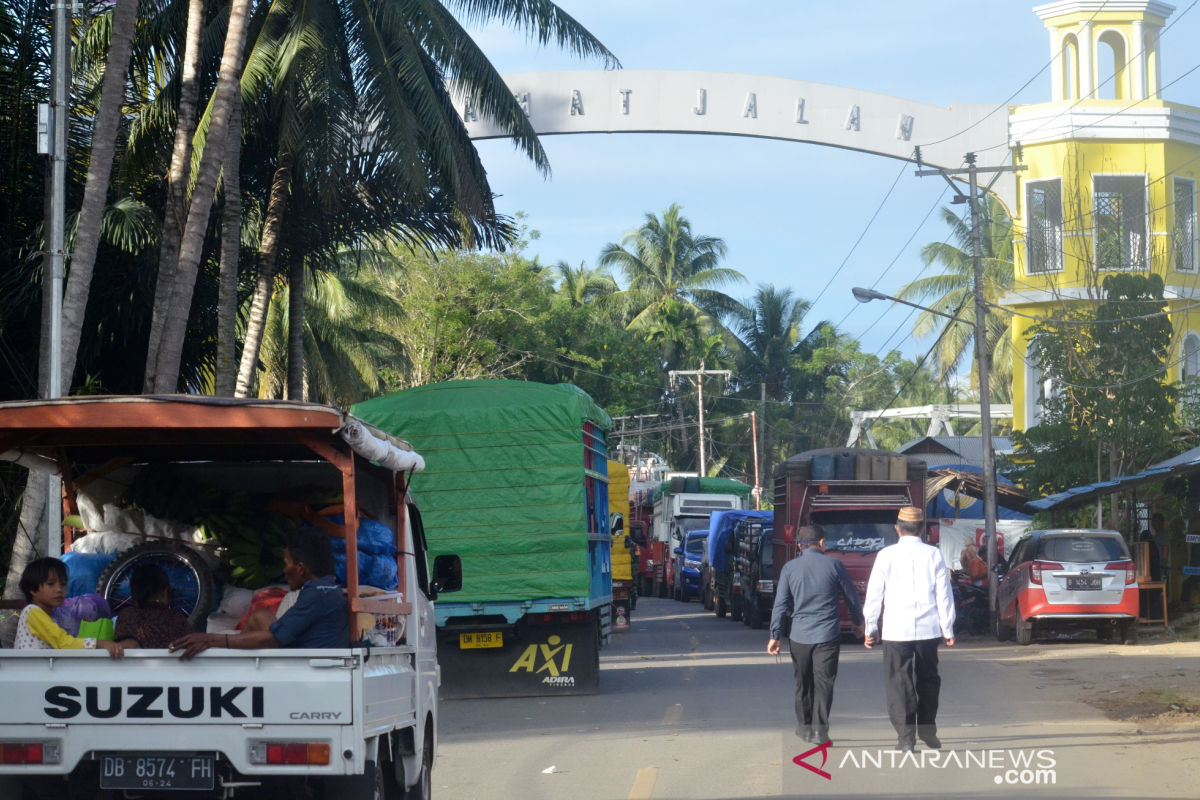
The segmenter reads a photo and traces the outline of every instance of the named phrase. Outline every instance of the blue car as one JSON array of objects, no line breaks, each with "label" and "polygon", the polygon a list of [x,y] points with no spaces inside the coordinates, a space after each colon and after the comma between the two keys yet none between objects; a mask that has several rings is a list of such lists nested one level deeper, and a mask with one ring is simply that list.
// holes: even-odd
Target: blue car
[{"label": "blue car", "polygon": [[674,600],[687,602],[693,597],[700,597],[700,567],[708,536],[708,530],[701,530],[688,533],[682,546],[675,549],[674,570]]}]

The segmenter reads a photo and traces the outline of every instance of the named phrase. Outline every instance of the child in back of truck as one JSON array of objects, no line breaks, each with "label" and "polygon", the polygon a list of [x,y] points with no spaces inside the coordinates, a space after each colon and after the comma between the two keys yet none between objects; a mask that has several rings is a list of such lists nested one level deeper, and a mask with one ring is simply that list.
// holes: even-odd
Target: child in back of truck
[{"label": "child in back of truck", "polygon": [[30,563],[23,572],[19,586],[29,604],[21,611],[14,645],[14,649],[106,649],[113,658],[123,658],[124,650],[120,644],[89,638],[80,638],[70,635],[51,619],[51,613],[65,602],[67,587],[67,572],[65,564],[56,558],[41,558]]}]

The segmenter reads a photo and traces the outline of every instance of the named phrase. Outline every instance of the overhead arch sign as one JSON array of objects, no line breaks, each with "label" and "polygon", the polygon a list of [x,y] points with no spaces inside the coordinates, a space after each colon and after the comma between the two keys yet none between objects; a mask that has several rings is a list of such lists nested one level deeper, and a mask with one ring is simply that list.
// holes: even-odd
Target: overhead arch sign
[{"label": "overhead arch sign", "polygon": [[[620,70],[529,73],[502,76],[540,135],[591,133],[673,133],[747,136],[832,146],[901,159],[911,159],[914,146],[921,145],[923,159],[931,165],[958,168],[966,152],[977,151],[980,166],[997,166],[1008,156],[1008,112],[993,105],[958,105],[946,108],[861,90],[785,78],[713,72]],[[472,139],[500,138],[505,135],[460,97],[457,106]],[[995,189],[1007,203],[1013,198],[1012,178],[1005,175]]]}]

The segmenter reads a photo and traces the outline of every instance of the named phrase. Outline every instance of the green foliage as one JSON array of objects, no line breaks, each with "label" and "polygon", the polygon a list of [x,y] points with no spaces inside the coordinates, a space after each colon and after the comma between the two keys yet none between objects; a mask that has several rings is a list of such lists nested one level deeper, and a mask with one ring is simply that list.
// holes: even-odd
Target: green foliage
[{"label": "green foliage", "polygon": [[1103,279],[1104,298],[1091,308],[1059,310],[1030,328],[1029,356],[1051,387],[1050,396],[1042,399],[1042,419],[1039,425],[1014,434],[1017,450],[1013,460],[1022,484],[1034,494],[1048,494],[1081,484],[1136,472],[1171,454],[1175,446],[1177,385],[1165,381],[1173,330],[1166,314],[1142,319],[1129,319],[1166,311],[1162,278],[1156,274],[1110,274]]},{"label": "green foliage", "polygon": [[[918,313],[913,332],[919,339],[949,328],[934,351],[933,364],[941,381],[947,384],[966,358],[970,358],[974,344],[974,303],[970,301],[974,285],[973,249],[970,225],[951,209],[943,207],[940,214],[942,221],[951,229],[948,241],[925,244],[920,251],[926,267],[936,264],[944,269],[942,273],[917,279],[902,287],[896,295],[901,299],[926,304],[943,313],[959,316],[965,323],[952,322],[943,317],[925,312]],[[992,194],[982,203],[980,224],[982,244],[985,300],[994,304],[1014,287],[1012,222],[1003,204]],[[988,310],[987,345],[994,358],[990,384],[994,401],[1002,401],[1011,396],[1012,353],[1011,348],[1011,315],[993,307]],[[971,361],[972,386],[977,386],[976,366]]]}]

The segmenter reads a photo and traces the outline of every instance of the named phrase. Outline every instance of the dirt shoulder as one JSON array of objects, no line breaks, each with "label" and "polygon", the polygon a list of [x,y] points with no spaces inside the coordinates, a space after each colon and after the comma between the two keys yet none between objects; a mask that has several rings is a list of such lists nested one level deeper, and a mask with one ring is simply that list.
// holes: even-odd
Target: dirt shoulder
[{"label": "dirt shoulder", "polygon": [[1040,640],[1027,647],[998,643],[981,636],[962,639],[962,644],[990,661],[995,661],[1027,677],[1032,689],[1060,693],[1101,710],[1109,719],[1136,724],[1140,728],[1152,726],[1194,726],[1200,724],[1200,643],[1195,615],[1190,615],[1168,631],[1143,628],[1139,644],[1130,646],[1096,640],[1090,632],[1077,636]]}]

